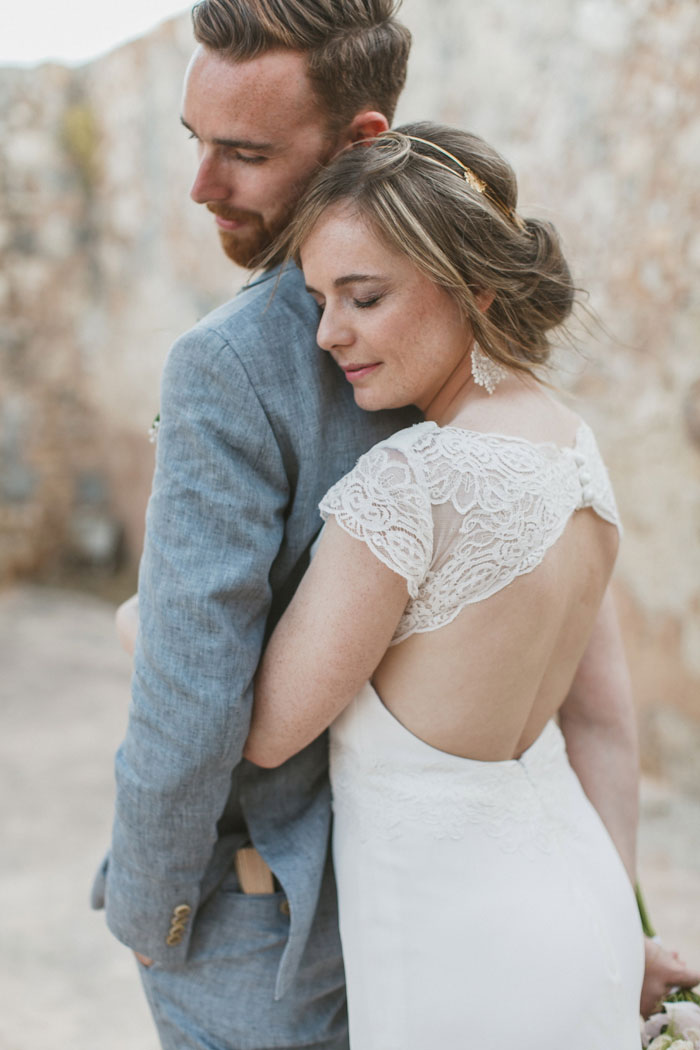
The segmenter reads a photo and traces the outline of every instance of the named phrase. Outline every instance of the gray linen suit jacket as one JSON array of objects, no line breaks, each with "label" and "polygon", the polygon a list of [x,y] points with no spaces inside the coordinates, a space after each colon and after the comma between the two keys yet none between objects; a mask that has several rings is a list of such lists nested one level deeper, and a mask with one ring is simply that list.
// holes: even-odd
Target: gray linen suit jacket
[{"label": "gray linen suit jacket", "polygon": [[276,978],[276,997],[284,994],[299,964],[314,913],[327,852],[330,816],[326,734],[276,770],[262,770],[241,758],[250,718],[254,674],[265,639],[293,593],[308,562],[308,549],[321,524],[317,506],[320,497],[370,445],[417,418],[412,411],[364,414],[355,405],[351,388],[329,356],[315,345],[318,311],[296,266],[287,266],[276,287],[277,270],[261,276],[233,300],[209,315],[174,344],[164,369],[156,467],[139,582],[141,627],[137,644],[129,725],[116,760],[117,797],[111,852],[97,877],[92,905],[106,908],[108,925],[118,938],[170,970],[184,967],[198,906],[216,887],[243,841],[241,823],[282,884],[291,908],[290,933]]}]

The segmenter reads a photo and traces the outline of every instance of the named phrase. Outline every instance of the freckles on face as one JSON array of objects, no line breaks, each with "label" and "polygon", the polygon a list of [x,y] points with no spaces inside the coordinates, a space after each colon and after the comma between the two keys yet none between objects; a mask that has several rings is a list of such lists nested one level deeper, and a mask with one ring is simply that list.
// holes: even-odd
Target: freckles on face
[{"label": "freckles on face", "polygon": [[345,202],[329,207],[310,232],[301,249],[301,261],[307,287],[322,309],[317,338],[319,345],[330,353],[352,384],[356,403],[369,411],[415,404],[424,410],[465,360],[471,337],[453,297],[423,274],[408,256],[387,245],[364,218],[349,204]]},{"label": "freckles on face", "polygon": [[214,216],[225,251],[237,262],[249,266],[289,223],[296,203],[319,166],[327,162],[331,148],[325,117],[320,111],[307,74],[305,55],[287,51],[270,51],[249,60],[233,61],[200,46],[191,60],[186,77],[182,108],[182,121],[197,143],[197,168],[191,191],[193,201],[207,206]]}]

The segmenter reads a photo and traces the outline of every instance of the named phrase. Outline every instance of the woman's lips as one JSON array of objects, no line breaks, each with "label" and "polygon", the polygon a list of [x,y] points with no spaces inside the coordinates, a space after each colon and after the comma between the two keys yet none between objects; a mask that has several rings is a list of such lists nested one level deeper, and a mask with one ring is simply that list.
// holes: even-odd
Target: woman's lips
[{"label": "woman's lips", "polygon": [[379,361],[378,363],[363,365],[355,364],[342,366],[342,370],[343,370],[347,379],[352,382],[369,374],[379,367]]}]

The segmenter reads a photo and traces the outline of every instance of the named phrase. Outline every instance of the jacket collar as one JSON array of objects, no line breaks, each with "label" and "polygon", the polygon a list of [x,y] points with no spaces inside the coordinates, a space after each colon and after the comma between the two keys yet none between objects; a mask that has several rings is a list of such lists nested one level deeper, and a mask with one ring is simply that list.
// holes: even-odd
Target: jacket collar
[{"label": "jacket collar", "polygon": [[261,271],[254,271],[250,278],[244,284],[241,290],[245,290],[263,283],[278,277],[281,271],[287,269],[298,270],[298,266],[291,260],[284,264],[278,264],[267,270]]}]

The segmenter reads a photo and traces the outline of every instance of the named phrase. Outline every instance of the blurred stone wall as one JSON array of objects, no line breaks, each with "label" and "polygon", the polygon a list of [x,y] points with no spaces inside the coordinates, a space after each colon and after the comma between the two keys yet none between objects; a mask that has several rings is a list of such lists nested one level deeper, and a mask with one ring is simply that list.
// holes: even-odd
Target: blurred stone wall
[{"label": "blurred stone wall", "polygon": [[[521,211],[554,219],[595,317],[582,315],[578,353],[563,355],[560,382],[596,430],[611,471],[627,532],[615,580],[639,703],[646,764],[700,794],[694,755],[700,740],[700,123],[700,8],[695,0],[554,0],[540,5],[508,0],[405,0],[402,16],[415,34],[410,75],[397,120],[428,118],[457,123],[481,134],[507,155],[520,175]],[[158,406],[158,377],[170,341],[212,306],[228,297],[244,278],[221,255],[210,216],[187,200],[194,148],[178,124],[180,83],[192,42],[186,17],[75,71],[49,65],[32,71],[0,70],[1,183],[0,372],[0,580],[62,557],[117,559],[120,544],[136,559],[153,462],[145,434]]]},{"label": "blurred stone wall", "polygon": [[110,570],[124,560],[137,562],[153,463],[147,432],[158,409],[159,376],[167,349],[176,336],[236,290],[244,277],[219,253],[210,216],[187,201],[195,150],[179,122],[180,86],[192,45],[188,19],[180,19],[81,68],[67,69],[56,65],[0,70],[0,133],[4,147],[0,163],[0,405],[0,581],[59,564]]}]

